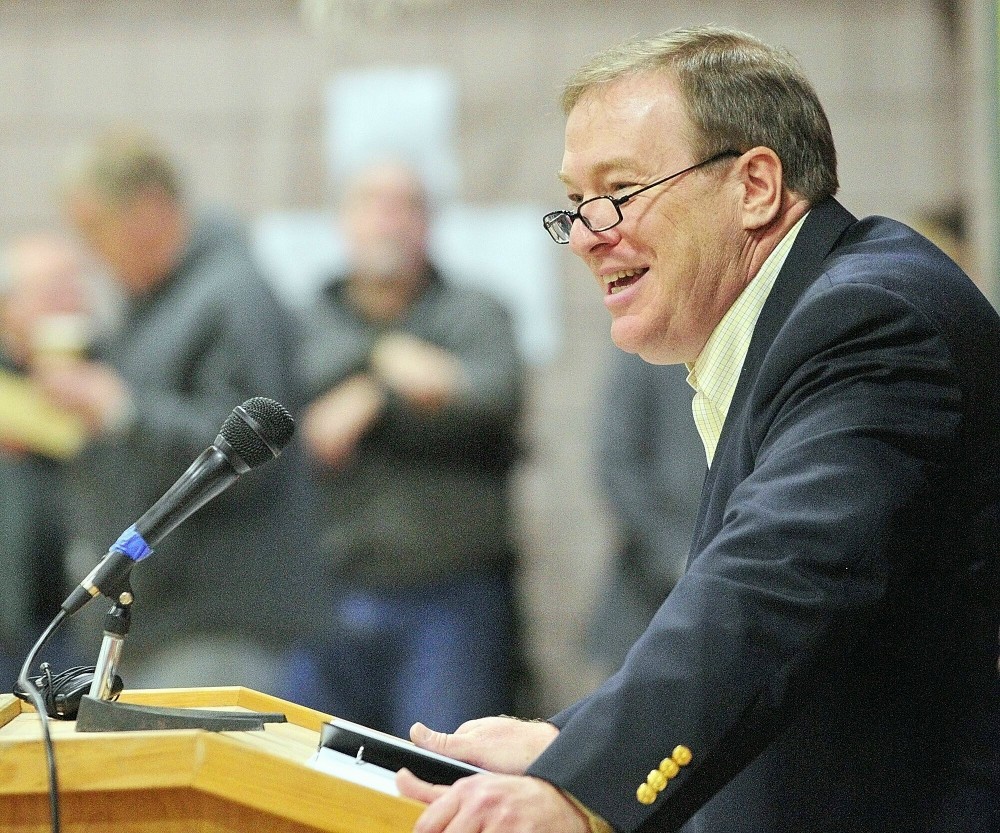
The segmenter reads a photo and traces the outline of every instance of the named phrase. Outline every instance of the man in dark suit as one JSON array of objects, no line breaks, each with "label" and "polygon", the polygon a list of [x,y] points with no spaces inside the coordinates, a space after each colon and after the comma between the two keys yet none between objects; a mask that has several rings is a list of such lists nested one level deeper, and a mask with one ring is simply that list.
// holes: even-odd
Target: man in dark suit
[{"label": "man in dark suit", "polygon": [[737,833],[995,831],[1000,823],[1000,693],[997,672],[997,543],[1000,537],[1000,320],[983,296],[945,255],[910,229],[882,217],[858,221],[834,200],[837,162],[829,126],[813,90],[789,56],[740,33],[704,27],[674,32],[609,51],[578,72],[564,93],[566,144],[561,172],[573,209],[547,215],[546,228],[584,260],[602,286],[616,344],[655,363],[687,363],[695,392],[695,417],[710,463],[687,570],[619,670],[601,688],[546,723],[487,717],[446,736],[415,725],[414,741],[505,774],[476,775],[444,790],[399,774],[402,792],[431,803],[415,830],[675,830]]}]

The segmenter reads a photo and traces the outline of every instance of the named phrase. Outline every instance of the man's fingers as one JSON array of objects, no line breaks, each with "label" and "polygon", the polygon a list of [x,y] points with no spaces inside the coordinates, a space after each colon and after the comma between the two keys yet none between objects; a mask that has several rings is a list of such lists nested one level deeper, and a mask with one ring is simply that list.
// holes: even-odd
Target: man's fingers
[{"label": "man's fingers", "polygon": [[397,772],[396,783],[400,793],[406,797],[429,804],[445,792],[447,787],[428,783],[418,778],[407,769],[403,768]]},{"label": "man's fingers", "polygon": [[449,794],[449,787],[430,784],[420,779],[404,768],[397,772],[396,780],[397,786],[403,796],[425,802],[429,805],[417,820],[413,829],[414,833],[443,833],[451,823],[460,808],[458,800],[453,793]]},{"label": "man's fingers", "polygon": [[453,736],[446,733],[432,730],[418,721],[410,728],[410,738],[416,745],[434,752],[452,757],[461,757],[454,751]]}]

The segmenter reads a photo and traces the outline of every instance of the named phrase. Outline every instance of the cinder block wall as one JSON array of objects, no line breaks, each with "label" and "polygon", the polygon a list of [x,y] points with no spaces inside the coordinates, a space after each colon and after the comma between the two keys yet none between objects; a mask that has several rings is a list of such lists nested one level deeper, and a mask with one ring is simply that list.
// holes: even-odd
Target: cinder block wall
[{"label": "cinder block wall", "polygon": [[[561,156],[562,118],[556,103],[561,80],[585,57],[616,40],[688,23],[715,22],[744,28],[797,53],[827,106],[840,152],[843,201],[857,213],[882,213],[908,220],[919,209],[959,194],[973,207],[975,248],[987,273],[992,264],[995,203],[991,148],[986,137],[993,117],[985,55],[992,47],[992,16],[971,0],[956,4],[930,0],[743,2],[720,0],[700,3],[586,0],[563,4],[507,0],[471,0],[338,34],[307,29],[293,0],[5,0],[0,11],[0,237],[58,221],[51,192],[55,169],[74,140],[115,119],[139,120],[162,136],[187,166],[196,195],[232,206],[249,220],[269,211],[319,208],[327,202],[321,143],[323,85],[334,71],[386,65],[446,67],[459,79],[462,198],[472,202],[527,202],[559,206],[563,195],[554,175]],[[527,429],[531,451],[518,480],[518,507],[525,557],[525,594],[544,710],[557,708],[585,692],[597,677],[579,658],[579,634],[608,550],[610,526],[592,478],[592,414],[608,345],[606,317],[591,281],[578,264],[562,252],[560,280],[562,343],[557,359],[534,373]]]}]

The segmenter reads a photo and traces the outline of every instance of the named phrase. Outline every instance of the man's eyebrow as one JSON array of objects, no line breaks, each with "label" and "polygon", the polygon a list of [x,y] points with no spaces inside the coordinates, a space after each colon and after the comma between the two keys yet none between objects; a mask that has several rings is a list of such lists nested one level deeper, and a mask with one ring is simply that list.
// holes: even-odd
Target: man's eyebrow
[{"label": "man's eyebrow", "polygon": [[[606,176],[610,173],[620,177],[629,178],[641,178],[645,174],[639,174],[634,159],[623,157],[616,157],[602,162],[594,166],[589,172],[592,177],[599,178]],[[573,187],[572,179],[561,169],[557,174],[558,179],[568,187]]]}]

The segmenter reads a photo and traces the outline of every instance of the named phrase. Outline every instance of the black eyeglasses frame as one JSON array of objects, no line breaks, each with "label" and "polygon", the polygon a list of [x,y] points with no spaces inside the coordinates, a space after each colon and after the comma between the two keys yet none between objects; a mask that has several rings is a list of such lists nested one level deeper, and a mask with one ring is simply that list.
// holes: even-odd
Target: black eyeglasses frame
[{"label": "black eyeglasses frame", "polygon": [[[543,217],[543,226],[555,242],[561,245],[568,244],[573,221],[579,219],[590,232],[597,233],[607,231],[621,223],[624,218],[620,208],[636,196],[652,188],[663,184],[684,174],[725,158],[742,156],[741,152],[730,149],[718,153],[708,158],[662,178],[642,186],[618,197],[607,195],[601,195],[582,201],[573,211],[561,210],[550,212]],[[594,227],[591,223],[581,212],[585,206],[601,200],[609,201],[615,209],[617,220],[602,227]],[[563,232],[557,237],[557,229]]]}]

